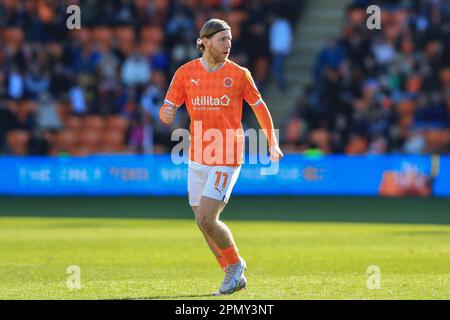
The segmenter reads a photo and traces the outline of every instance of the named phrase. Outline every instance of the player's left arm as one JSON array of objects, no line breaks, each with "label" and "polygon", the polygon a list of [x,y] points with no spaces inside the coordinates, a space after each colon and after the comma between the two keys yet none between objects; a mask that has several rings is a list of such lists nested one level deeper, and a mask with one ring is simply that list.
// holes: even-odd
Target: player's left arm
[{"label": "player's left arm", "polygon": [[244,81],[244,90],[243,95],[245,100],[250,104],[260,126],[263,131],[268,139],[270,158],[273,161],[277,161],[281,159],[284,155],[280,149],[278,139],[276,135],[271,115],[256,86],[250,73],[248,70],[245,70],[246,75]]},{"label": "player's left arm", "polygon": [[272,119],[269,111],[264,101],[262,101],[257,105],[251,107],[254,113],[261,128],[265,133],[268,140],[270,157],[271,161],[279,161],[284,155],[281,150],[279,146],[278,140],[276,135]]}]

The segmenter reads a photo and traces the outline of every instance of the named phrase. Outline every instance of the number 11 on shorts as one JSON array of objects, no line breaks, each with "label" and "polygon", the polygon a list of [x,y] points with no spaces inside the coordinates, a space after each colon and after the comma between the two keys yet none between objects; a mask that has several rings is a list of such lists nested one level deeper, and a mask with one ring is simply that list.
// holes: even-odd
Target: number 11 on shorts
[{"label": "number 11 on shorts", "polygon": [[[221,193],[226,186],[228,181],[229,174],[224,172],[218,171],[216,171],[215,174],[216,174],[215,189],[216,190],[220,193]],[[220,190],[219,191],[219,186],[220,182],[222,179],[223,176],[223,180],[222,185]]]}]

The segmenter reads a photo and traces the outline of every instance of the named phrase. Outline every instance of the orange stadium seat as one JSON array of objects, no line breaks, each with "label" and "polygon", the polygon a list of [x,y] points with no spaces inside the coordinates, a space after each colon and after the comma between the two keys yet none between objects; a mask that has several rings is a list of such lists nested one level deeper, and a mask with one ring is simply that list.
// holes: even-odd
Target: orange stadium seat
[{"label": "orange stadium seat", "polygon": [[147,41],[152,42],[158,44],[158,45],[162,43],[164,39],[164,32],[162,28],[158,26],[150,26],[143,28],[141,31],[141,41]]},{"label": "orange stadium seat", "polygon": [[107,130],[109,131],[104,131],[101,138],[102,143],[109,144],[113,144],[118,145],[123,144],[124,140],[124,136],[122,132],[113,130]]},{"label": "orange stadium seat", "polygon": [[426,148],[428,153],[440,153],[444,152],[445,147],[449,144],[450,140],[450,134],[449,130],[435,129],[433,130],[427,130],[424,132],[424,136],[426,141]]},{"label": "orange stadium seat", "polygon": [[162,11],[166,11],[167,8],[169,3],[169,0],[156,0],[155,2],[155,6],[157,9]]},{"label": "orange stadium seat", "polygon": [[126,151],[126,148],[124,144],[124,131],[123,131],[111,129],[106,131],[105,130],[102,134],[101,139],[101,145],[99,149],[100,152],[112,153],[116,153]]},{"label": "orange stadium seat", "polygon": [[164,32],[161,27],[155,26],[150,26],[142,29],[140,36],[141,41],[140,44],[140,50],[142,54],[147,55],[151,55],[155,54],[158,49],[161,45],[164,39]]},{"label": "orange stadium seat", "polygon": [[133,51],[135,44],[135,35],[132,27],[124,26],[120,26],[122,27],[117,27],[115,30],[115,35],[117,39],[117,42],[121,51],[126,55],[127,55]]},{"label": "orange stadium seat", "polygon": [[111,47],[113,39],[112,36],[113,34],[110,28],[103,26],[99,26],[101,27],[95,27],[93,31],[93,37],[100,47],[104,49],[107,49]]},{"label": "orange stadium seat", "polygon": [[102,116],[96,115],[88,115],[90,116],[86,116],[83,120],[83,129],[88,130],[102,130],[105,126],[105,120]]},{"label": "orange stadium seat", "polygon": [[71,116],[67,118],[65,122],[65,128],[70,130],[74,130],[77,131],[81,129],[82,125],[83,122],[81,118],[76,116]]},{"label": "orange stadium seat", "polygon": [[367,141],[363,136],[355,136],[353,137],[352,137],[347,145],[345,150],[347,155],[358,155],[366,153],[367,151],[368,146]]},{"label": "orange stadium seat", "polygon": [[331,140],[330,133],[325,129],[315,129],[311,131],[310,136],[310,142],[314,144],[319,148],[325,153],[329,153],[331,152],[330,141]]},{"label": "orange stadium seat", "polygon": [[79,139],[81,147],[82,146],[86,146],[95,151],[99,145],[101,140],[99,139],[101,138],[100,131],[94,130],[85,130],[81,132],[80,133]]},{"label": "orange stadium seat", "polygon": [[247,18],[247,14],[245,11],[239,10],[235,10],[237,11],[232,11],[227,14],[227,20],[229,24],[235,25],[239,25]]},{"label": "orange stadium seat", "polygon": [[67,152],[71,153],[71,152],[76,145],[78,141],[78,138],[75,130],[65,130],[57,133],[56,138],[56,144],[55,146],[56,152]]},{"label": "orange stadium seat", "polygon": [[22,45],[24,38],[24,32],[18,27],[6,27],[4,31],[4,39],[6,44],[11,48],[18,48]]},{"label": "orange stadium seat", "polygon": [[124,132],[128,129],[129,123],[128,119],[125,118],[121,116],[116,116],[112,115],[114,116],[109,116],[106,121],[106,126],[108,130],[109,131],[113,130],[115,131]]},{"label": "orange stadium seat", "polygon": [[25,155],[27,152],[28,147],[27,146],[30,136],[30,135],[27,131],[23,130],[12,130],[7,132],[7,143],[13,155]]}]

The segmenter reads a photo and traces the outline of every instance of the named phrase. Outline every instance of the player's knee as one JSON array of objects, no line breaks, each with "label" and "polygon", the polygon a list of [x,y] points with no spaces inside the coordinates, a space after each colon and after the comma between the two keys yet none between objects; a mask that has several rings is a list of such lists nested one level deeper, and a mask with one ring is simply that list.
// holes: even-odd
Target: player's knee
[{"label": "player's knee", "polygon": [[214,217],[212,216],[214,215],[206,214],[202,214],[201,211],[197,213],[196,220],[197,224],[200,229],[208,234],[211,234],[214,228],[216,222]]},{"label": "player's knee", "polygon": [[205,216],[197,216],[197,217],[196,221],[199,228],[203,231],[209,234],[210,233],[212,228],[212,224],[210,220]]}]

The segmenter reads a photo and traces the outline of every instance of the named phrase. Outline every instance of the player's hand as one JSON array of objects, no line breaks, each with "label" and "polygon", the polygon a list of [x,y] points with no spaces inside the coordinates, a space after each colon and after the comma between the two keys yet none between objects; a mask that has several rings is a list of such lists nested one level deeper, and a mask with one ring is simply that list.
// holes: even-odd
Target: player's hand
[{"label": "player's hand", "polygon": [[165,106],[162,111],[162,115],[161,120],[166,124],[172,124],[174,120],[177,109],[177,108],[170,106]]},{"label": "player's hand", "polygon": [[280,148],[278,144],[274,144],[269,148],[270,158],[271,161],[276,162],[280,160],[280,159],[284,157],[284,155]]}]

